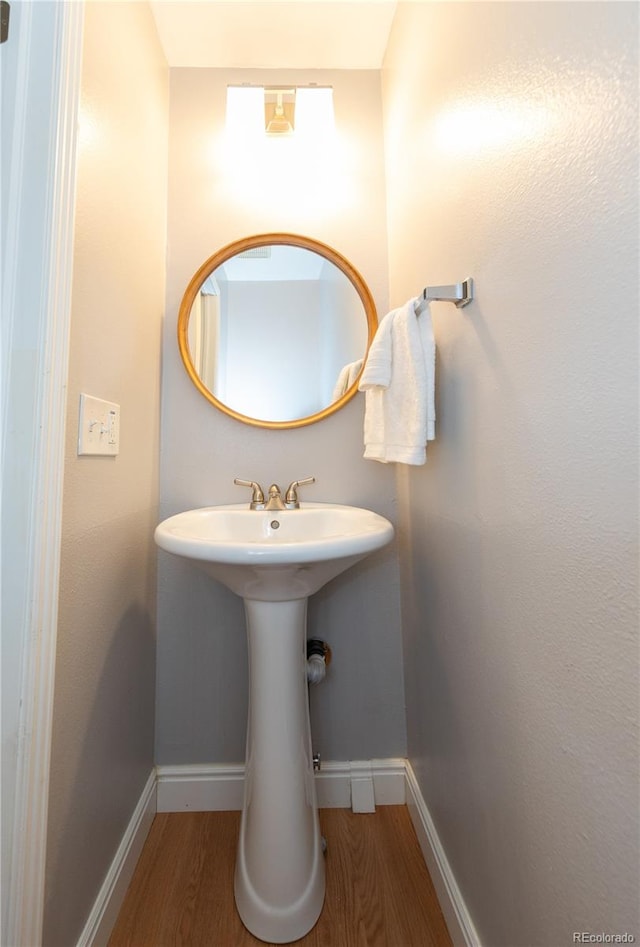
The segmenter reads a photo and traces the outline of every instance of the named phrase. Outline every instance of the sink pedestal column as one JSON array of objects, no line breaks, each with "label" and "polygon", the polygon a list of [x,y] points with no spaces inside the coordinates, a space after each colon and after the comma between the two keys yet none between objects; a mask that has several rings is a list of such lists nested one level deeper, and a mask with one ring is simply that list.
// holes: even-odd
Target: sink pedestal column
[{"label": "sink pedestal column", "polygon": [[324,859],[318,817],[311,743],[306,672],[306,622],[307,598],[282,602],[268,602],[245,599],[249,657],[249,700],[244,800],[234,884],[237,909],[244,924],[256,937],[274,943],[287,943],[301,938],[313,927],[322,909],[325,889]]}]

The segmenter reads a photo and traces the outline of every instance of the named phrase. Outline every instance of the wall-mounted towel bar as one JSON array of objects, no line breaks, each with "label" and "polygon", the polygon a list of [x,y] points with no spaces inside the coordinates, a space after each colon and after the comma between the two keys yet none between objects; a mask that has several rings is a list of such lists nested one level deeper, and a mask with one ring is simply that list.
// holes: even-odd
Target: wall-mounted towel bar
[{"label": "wall-mounted towel bar", "polygon": [[431,301],[444,301],[453,302],[458,308],[462,308],[472,301],[473,297],[473,279],[469,278],[461,282],[453,285],[435,286],[425,287],[421,294],[420,301],[416,307],[416,314],[419,315]]}]

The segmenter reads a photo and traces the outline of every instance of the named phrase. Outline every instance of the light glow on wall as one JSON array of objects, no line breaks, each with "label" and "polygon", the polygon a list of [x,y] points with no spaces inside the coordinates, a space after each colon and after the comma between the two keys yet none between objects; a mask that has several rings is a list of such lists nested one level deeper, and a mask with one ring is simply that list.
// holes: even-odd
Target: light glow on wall
[{"label": "light glow on wall", "polygon": [[472,101],[459,103],[439,114],[430,129],[429,139],[441,152],[451,155],[463,155],[502,151],[538,139],[547,128],[550,120],[549,112],[532,102],[493,100],[489,101]]},{"label": "light glow on wall", "polygon": [[98,112],[93,108],[86,101],[80,102],[78,118],[78,144],[79,148],[82,153],[90,152],[95,150],[100,146],[103,135],[103,130],[101,126]]}]

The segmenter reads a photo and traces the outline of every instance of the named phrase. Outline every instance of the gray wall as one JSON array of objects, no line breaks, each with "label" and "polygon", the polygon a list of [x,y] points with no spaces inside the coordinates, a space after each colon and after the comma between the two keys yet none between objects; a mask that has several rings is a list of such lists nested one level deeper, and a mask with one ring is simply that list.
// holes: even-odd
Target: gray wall
[{"label": "gray wall", "polygon": [[[78,180],[62,538],[62,552],[49,813],[44,941],[47,947],[68,947],[77,941],[153,766],[155,635],[155,550],[151,536],[157,519],[160,342],[165,280],[168,74],[147,4],[90,3],[86,5],[79,143]],[[121,440],[118,458],[75,456],[80,391],[121,404]]]},{"label": "gray wall", "polygon": [[633,933],[637,937],[638,688],[637,601],[637,460],[638,8],[622,3],[400,3],[383,73],[388,172],[391,304],[397,304],[424,284],[476,278],[477,301],[465,311],[435,303],[433,313],[438,349],[438,435],[423,469],[400,469],[402,601],[410,758],[464,897],[486,947],[571,944],[573,931]]},{"label": "gray wall", "polygon": [[[226,153],[224,135],[226,83],[264,82],[263,72],[198,69],[171,70],[167,307],[163,355],[161,461],[161,515],[194,507],[243,501],[246,493],[233,485],[233,477],[257,479],[264,486],[314,474],[318,483],[303,490],[304,498],[364,505],[396,519],[394,471],[362,459],[362,395],[335,416],[291,432],[262,430],[234,421],[209,404],[192,385],[179,358],[176,341],[176,320],[181,297],[194,271],[216,250],[239,237],[278,230],[301,233],[329,243],[351,260],[367,281],[382,314],[387,304],[386,230],[380,86],[378,72],[278,72],[278,81],[303,84],[313,81],[334,85],[339,147],[324,156],[320,148],[302,160],[286,141],[270,141],[264,152]],[[230,592],[175,556],[159,555],[157,718],[157,763],[235,762],[244,759],[247,689],[246,648],[242,602]],[[337,579],[310,601],[309,628],[329,641],[335,654],[328,678],[313,696],[312,721],[315,748],[329,759],[403,756],[406,750],[399,605],[397,552],[394,544]],[[273,161],[271,146],[280,147]]]}]

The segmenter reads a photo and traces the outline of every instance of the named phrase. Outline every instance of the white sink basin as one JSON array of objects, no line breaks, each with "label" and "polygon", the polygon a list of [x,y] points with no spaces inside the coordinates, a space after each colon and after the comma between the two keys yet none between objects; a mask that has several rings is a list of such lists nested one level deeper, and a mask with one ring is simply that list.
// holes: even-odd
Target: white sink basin
[{"label": "white sink basin", "polygon": [[155,542],[164,550],[191,560],[241,597],[266,601],[286,601],[308,597],[331,579],[365,556],[388,543],[393,535],[393,526],[383,517],[368,510],[349,506],[320,503],[306,503],[296,510],[272,511],[248,510],[246,503],[189,510],[164,520],[155,530]]}]

